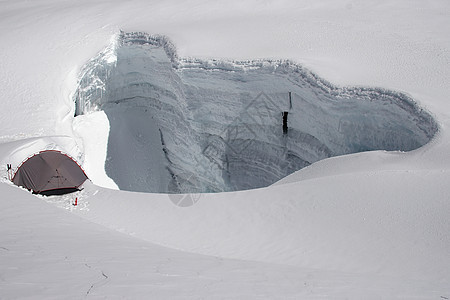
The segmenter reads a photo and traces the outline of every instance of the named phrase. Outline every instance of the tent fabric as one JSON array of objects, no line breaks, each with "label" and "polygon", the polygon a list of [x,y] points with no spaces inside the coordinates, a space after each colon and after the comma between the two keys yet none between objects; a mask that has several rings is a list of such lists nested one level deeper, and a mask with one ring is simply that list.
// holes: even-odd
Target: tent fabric
[{"label": "tent fabric", "polygon": [[79,165],[70,157],[58,151],[52,150],[46,150],[48,151],[43,151],[27,159],[18,169],[13,178],[13,183],[33,191],[35,193],[50,195],[51,194],[64,194],[66,190],[67,192],[77,190],[80,185],[88,178]]}]

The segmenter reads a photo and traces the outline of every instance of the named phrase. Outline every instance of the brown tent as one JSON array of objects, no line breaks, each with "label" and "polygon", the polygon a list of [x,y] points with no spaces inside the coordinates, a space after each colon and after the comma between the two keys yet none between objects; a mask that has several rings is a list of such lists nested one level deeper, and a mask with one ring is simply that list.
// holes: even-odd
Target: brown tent
[{"label": "brown tent", "polygon": [[17,185],[33,191],[33,193],[47,195],[60,195],[77,191],[87,178],[87,176],[78,164],[70,157],[58,151],[48,150],[39,153],[29,158],[20,165],[13,178],[12,181]]}]

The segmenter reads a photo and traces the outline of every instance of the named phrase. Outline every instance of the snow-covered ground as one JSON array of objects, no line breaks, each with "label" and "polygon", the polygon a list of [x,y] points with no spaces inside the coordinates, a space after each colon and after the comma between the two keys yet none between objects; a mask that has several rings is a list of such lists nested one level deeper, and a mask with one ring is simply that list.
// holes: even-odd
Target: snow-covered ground
[{"label": "snow-covered ground", "polygon": [[[450,299],[450,130],[450,83],[450,6],[447,1],[261,1],[257,0],[217,2],[209,1],[37,1],[0,1],[0,67],[1,97],[0,156],[2,175],[0,193],[0,298],[240,298],[347,298],[358,299],[401,298]],[[430,143],[410,152],[375,151],[335,157],[317,162],[269,187],[245,191],[187,196],[196,204],[180,208],[172,195],[120,191],[106,174],[131,172],[119,164],[105,172],[103,165],[111,151],[107,136],[114,128],[139,127],[143,118],[136,118],[130,126],[126,116],[116,112],[117,122],[111,123],[111,113],[99,111],[74,118],[75,108],[73,101],[83,66],[118,37],[120,30],[127,32],[141,31],[169,36],[176,45],[179,57],[205,60],[290,59],[303,65],[334,85],[382,88],[406,94],[432,115],[439,128]],[[11,162],[14,168],[29,155],[44,148],[63,150],[80,160],[95,184],[87,182],[84,190],[76,195],[43,198],[34,196],[7,181],[6,164]],[[166,157],[152,157],[130,150],[135,159],[147,159],[148,164],[155,165]],[[126,152],[129,139],[113,150]],[[147,133],[150,141],[161,137],[160,132]],[[153,184],[166,187],[170,178]],[[109,164],[121,161],[119,153]],[[79,204],[76,208],[71,204],[76,196]]]}]

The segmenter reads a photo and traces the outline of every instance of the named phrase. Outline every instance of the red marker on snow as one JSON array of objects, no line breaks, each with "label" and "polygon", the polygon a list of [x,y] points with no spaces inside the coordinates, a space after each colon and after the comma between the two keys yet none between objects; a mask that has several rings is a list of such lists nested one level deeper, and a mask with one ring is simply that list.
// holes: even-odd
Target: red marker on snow
[{"label": "red marker on snow", "polygon": [[77,206],[77,199],[76,197],[74,204],[72,205]]}]

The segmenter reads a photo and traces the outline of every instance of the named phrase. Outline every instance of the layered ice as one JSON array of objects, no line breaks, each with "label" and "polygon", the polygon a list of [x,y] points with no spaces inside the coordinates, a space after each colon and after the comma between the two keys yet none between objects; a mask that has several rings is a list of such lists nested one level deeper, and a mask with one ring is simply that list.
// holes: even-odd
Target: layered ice
[{"label": "layered ice", "polygon": [[[110,128],[105,171],[121,189],[130,191],[180,193],[233,191],[267,186],[290,174],[315,162],[333,156],[372,150],[392,150],[409,151],[424,145],[433,137],[438,127],[431,115],[417,106],[413,100],[404,94],[383,89],[336,87],[295,63],[281,60],[224,61],[178,58],[174,46],[167,38],[140,33],[120,33],[115,42],[86,65],[75,97],[77,115],[103,109],[109,120]],[[283,129],[283,115],[287,112],[287,129]]]}]

